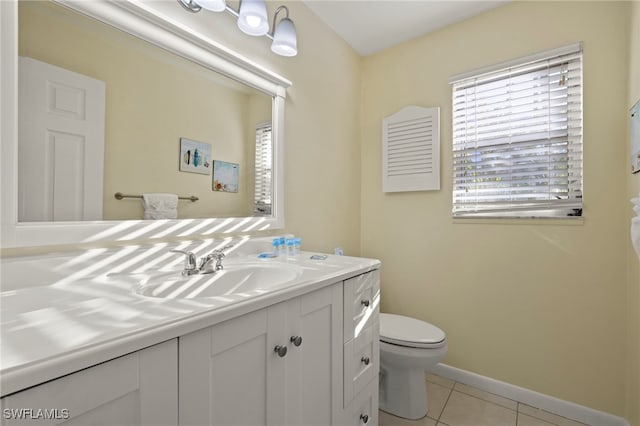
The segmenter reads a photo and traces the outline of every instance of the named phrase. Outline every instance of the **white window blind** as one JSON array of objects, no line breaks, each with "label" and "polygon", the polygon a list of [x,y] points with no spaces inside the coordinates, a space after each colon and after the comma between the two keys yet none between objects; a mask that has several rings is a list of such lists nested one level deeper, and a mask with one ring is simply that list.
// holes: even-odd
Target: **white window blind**
[{"label": "white window blind", "polygon": [[255,162],[255,180],[254,203],[254,215],[259,216],[270,216],[272,213],[272,165],[273,161],[272,154],[272,127],[270,123],[259,125],[256,129]]},{"label": "white window blind", "polygon": [[560,48],[549,55],[539,54],[503,68],[470,76],[453,82],[453,217],[565,217],[582,215],[582,51],[580,43],[567,48]]}]

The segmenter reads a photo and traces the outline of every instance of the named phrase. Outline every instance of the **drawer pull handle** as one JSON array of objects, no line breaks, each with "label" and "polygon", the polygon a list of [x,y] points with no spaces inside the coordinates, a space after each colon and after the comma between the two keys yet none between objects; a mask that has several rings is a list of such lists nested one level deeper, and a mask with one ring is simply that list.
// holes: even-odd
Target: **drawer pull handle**
[{"label": "drawer pull handle", "polygon": [[365,307],[369,307],[370,305],[370,301],[368,300],[361,300],[361,304],[365,306]]},{"label": "drawer pull handle", "polygon": [[361,360],[361,362],[365,364],[365,365],[369,365],[370,363],[370,358],[368,357],[362,357]]},{"label": "drawer pull handle", "polygon": [[302,342],[302,337],[300,336],[291,336],[290,341],[297,347],[301,346]]},{"label": "drawer pull handle", "polygon": [[360,417],[360,418],[364,424],[367,424],[369,420],[369,416],[365,414],[361,414]]},{"label": "drawer pull handle", "polygon": [[276,345],[274,349],[274,353],[275,351],[279,357],[285,357],[287,353],[287,347],[282,345]]}]

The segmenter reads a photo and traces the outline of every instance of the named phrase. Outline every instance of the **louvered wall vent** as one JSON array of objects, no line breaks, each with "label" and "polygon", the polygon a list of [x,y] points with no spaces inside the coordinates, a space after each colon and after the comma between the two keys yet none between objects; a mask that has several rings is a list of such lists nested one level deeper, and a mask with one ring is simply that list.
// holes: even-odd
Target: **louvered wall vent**
[{"label": "louvered wall vent", "polygon": [[383,120],[383,192],[419,191],[440,189],[440,158],[439,107],[428,108],[413,106],[408,106]]}]

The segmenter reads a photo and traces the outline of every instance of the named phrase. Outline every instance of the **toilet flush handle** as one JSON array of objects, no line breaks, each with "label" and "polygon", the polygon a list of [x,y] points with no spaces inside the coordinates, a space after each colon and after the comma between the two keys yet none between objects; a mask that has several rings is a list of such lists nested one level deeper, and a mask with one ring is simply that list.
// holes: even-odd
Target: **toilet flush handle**
[{"label": "toilet flush handle", "polygon": [[365,307],[369,307],[370,303],[370,301],[365,299],[366,300],[361,300],[361,304],[365,306]]},{"label": "toilet flush handle", "polygon": [[360,418],[364,424],[367,424],[369,420],[369,416],[365,414],[361,414],[360,417]]}]

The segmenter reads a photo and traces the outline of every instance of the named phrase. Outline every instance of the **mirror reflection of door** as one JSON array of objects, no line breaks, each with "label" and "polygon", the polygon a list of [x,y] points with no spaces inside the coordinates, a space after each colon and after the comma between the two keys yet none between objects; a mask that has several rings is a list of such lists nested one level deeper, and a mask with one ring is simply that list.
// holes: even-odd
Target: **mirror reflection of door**
[{"label": "mirror reflection of door", "polygon": [[19,57],[19,95],[18,166],[19,202],[18,215],[19,221],[64,221],[101,220],[103,209],[103,180],[105,116],[105,83],[101,81],[29,58]]}]

